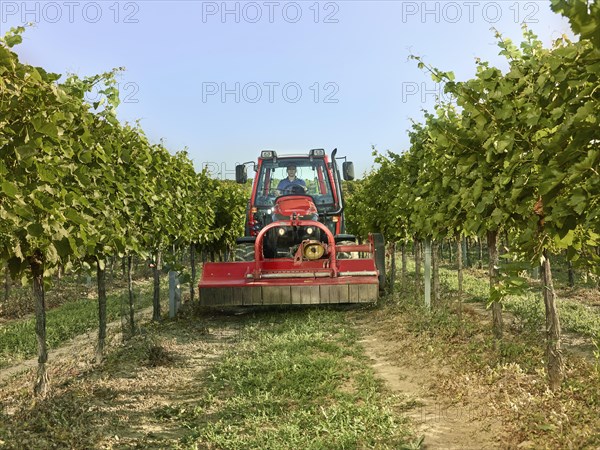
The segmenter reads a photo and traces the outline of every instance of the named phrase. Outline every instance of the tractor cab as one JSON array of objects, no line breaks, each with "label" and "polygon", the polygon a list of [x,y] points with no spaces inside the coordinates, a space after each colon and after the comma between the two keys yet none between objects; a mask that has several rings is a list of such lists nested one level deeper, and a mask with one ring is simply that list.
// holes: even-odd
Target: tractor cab
[{"label": "tractor cab", "polygon": [[[273,221],[281,218],[282,205],[289,205],[288,197],[305,196],[304,204],[307,211],[294,211],[300,216],[315,216],[310,220],[318,220],[329,228],[334,235],[344,233],[345,225],[343,219],[343,200],[341,192],[341,181],[333,150],[331,162],[323,149],[313,149],[308,154],[279,156],[273,151],[263,151],[255,167],[256,173],[251,197],[247,208],[245,236],[257,236],[261,229]],[[352,163],[344,161],[345,179],[353,179]],[[239,175],[238,182],[245,182],[245,165],[240,165],[236,171]],[[288,168],[295,168],[295,180],[290,182]],[[297,209],[298,200],[294,200]]]}]

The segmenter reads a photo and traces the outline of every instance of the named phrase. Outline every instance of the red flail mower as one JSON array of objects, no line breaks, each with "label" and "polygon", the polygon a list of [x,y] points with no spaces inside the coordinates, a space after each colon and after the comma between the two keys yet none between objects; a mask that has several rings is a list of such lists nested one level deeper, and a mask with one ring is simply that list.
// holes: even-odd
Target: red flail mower
[{"label": "red flail mower", "polygon": [[[247,181],[246,164],[253,164],[256,175],[247,209],[245,236],[237,239],[235,262],[205,263],[199,287],[201,306],[238,306],[347,303],[370,303],[376,301],[385,281],[384,264],[384,242],[381,234],[371,234],[365,243],[359,244],[353,235],[345,234],[344,205],[340,175],[336,160],[337,149],[333,150],[330,161],[323,149],[312,149],[308,154],[278,156],[275,151],[263,151],[257,163],[249,162],[236,167],[236,179],[239,184]],[[342,166],[343,179],[348,180],[355,178],[352,162],[343,161]]]}]

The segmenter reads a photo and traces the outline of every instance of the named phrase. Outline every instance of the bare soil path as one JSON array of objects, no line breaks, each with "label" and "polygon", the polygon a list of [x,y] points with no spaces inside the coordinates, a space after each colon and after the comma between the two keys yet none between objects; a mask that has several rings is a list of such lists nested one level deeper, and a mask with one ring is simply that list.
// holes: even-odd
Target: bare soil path
[{"label": "bare soil path", "polygon": [[414,347],[408,341],[415,338],[402,331],[402,325],[397,318],[385,317],[381,310],[355,313],[354,322],[363,337],[360,341],[372,362],[372,366],[389,390],[397,394],[404,394],[414,407],[406,411],[406,415],[410,418],[417,432],[423,436],[422,449],[490,449],[502,447],[500,440],[501,428],[500,418],[494,416],[483,396],[466,394],[459,400],[439,395],[439,389],[433,390],[432,387],[443,377],[448,377],[450,368],[444,366],[444,362],[428,359],[427,355],[414,354]]}]

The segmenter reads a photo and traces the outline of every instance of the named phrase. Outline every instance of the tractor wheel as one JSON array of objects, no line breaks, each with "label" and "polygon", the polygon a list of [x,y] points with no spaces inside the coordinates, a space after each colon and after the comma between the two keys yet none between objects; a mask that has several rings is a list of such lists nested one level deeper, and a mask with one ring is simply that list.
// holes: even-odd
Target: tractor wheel
[{"label": "tractor wheel", "polygon": [[[356,238],[354,235],[346,234],[339,234],[334,237],[336,245],[356,245]],[[339,252],[335,255],[337,259],[356,259],[360,257],[358,252]]]},{"label": "tractor wheel", "polygon": [[[359,256],[358,252],[339,252],[337,253],[336,254],[336,258],[339,259],[357,259]],[[348,240],[346,240],[342,241],[336,242],[337,245],[356,245],[356,242]]]},{"label": "tractor wheel", "polygon": [[379,272],[379,291],[384,292],[386,285],[385,260],[385,243],[383,235],[379,233],[373,233],[373,237],[375,248],[375,261],[376,267]]},{"label": "tractor wheel", "polygon": [[240,243],[236,245],[235,256],[235,261],[254,261],[254,243]]}]

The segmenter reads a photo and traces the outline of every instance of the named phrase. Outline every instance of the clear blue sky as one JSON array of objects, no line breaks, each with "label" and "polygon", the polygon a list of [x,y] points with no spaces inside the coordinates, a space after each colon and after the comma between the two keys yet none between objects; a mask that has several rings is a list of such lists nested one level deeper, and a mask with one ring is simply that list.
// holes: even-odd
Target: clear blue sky
[{"label": "clear blue sky", "polygon": [[431,109],[438,86],[407,57],[413,52],[443,70],[453,70],[459,80],[472,77],[475,56],[504,67],[491,27],[518,41],[523,20],[548,44],[564,33],[570,33],[567,21],[550,10],[549,1],[303,1],[211,2],[189,1],[81,1],[29,2],[0,0],[0,31],[28,22],[37,22],[16,50],[23,61],[59,73],[75,72],[83,77],[123,66],[120,119],[130,121],[140,119],[143,128],[153,142],[162,138],[171,152],[187,147],[198,169],[208,162],[212,170],[222,169],[232,178],[235,163],[255,159],[261,149],[273,149],[281,153],[303,151],[313,148],[337,149],[354,162],[359,175],[372,167],[371,144],[381,151],[401,152],[409,145],[406,133],[412,119],[421,120],[423,108]]}]

